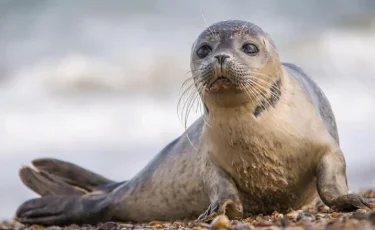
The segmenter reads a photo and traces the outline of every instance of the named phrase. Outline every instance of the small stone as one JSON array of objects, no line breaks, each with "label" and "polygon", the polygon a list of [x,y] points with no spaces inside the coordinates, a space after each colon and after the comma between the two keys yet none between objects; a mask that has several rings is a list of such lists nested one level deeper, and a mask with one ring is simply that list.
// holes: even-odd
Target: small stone
[{"label": "small stone", "polygon": [[371,223],[371,224],[375,225],[375,211],[372,211],[367,214],[367,218]]},{"label": "small stone", "polygon": [[157,225],[161,225],[164,223],[161,221],[152,221],[148,224],[152,226]]},{"label": "small stone", "polygon": [[227,216],[223,215],[218,215],[211,223],[210,228],[213,229],[223,229],[221,228],[227,229],[231,229],[231,226],[230,221]]},{"label": "small stone", "polygon": [[267,227],[272,226],[272,223],[268,221],[261,221],[256,224],[255,225],[255,226],[260,227]]},{"label": "small stone", "polygon": [[356,212],[365,213],[366,213],[370,210],[368,209],[357,209]]},{"label": "small stone", "polygon": [[290,225],[290,220],[289,222],[288,216],[287,218],[286,216],[282,218],[280,223],[281,227],[286,227]]},{"label": "small stone", "polygon": [[160,224],[154,224],[153,226],[152,224],[152,229],[163,229],[163,226]]},{"label": "small stone", "polygon": [[44,230],[45,228],[39,225],[31,225],[29,228],[29,230]]},{"label": "small stone", "polygon": [[73,224],[67,227],[69,228],[67,229],[76,230],[81,228],[77,225],[75,224]]},{"label": "small stone", "polygon": [[252,230],[256,228],[248,223],[243,223],[239,222],[238,224],[234,225],[233,229],[236,230]]},{"label": "small stone", "polygon": [[114,222],[108,222],[101,224],[98,228],[98,230],[110,230],[115,227],[117,227],[117,224]]},{"label": "small stone", "polygon": [[62,228],[57,226],[50,226],[52,227],[48,227],[47,230],[62,230]]},{"label": "small stone", "polygon": [[296,221],[299,221],[303,219],[310,220],[314,220],[314,216],[309,212],[305,211],[303,211],[299,213],[296,218]]},{"label": "small stone", "polygon": [[[189,223],[188,221],[187,227],[189,228],[193,228],[195,225],[196,224],[192,221],[190,221]],[[166,228],[164,225],[162,226]]]},{"label": "small stone", "polygon": [[321,205],[317,207],[317,208],[319,212],[323,212],[326,213],[330,211],[330,208],[328,206],[324,205]]},{"label": "small stone", "polygon": [[275,218],[278,219],[283,219],[284,217],[284,215],[280,213],[276,215]]},{"label": "small stone", "polygon": [[198,224],[194,227],[205,228],[210,229],[211,227],[211,225],[203,222],[198,222],[200,223],[196,223]]},{"label": "small stone", "polygon": [[334,212],[330,215],[334,218],[337,218],[341,216],[341,214],[336,212]]},{"label": "small stone", "polygon": [[135,226],[132,224],[120,224],[119,226],[118,224],[118,229],[128,228],[132,228]]},{"label": "small stone", "polygon": [[286,214],[286,215],[289,220],[296,220],[296,219],[299,214],[299,213],[295,211],[292,211]]},{"label": "small stone", "polygon": [[358,212],[358,210],[352,214],[352,218],[359,220],[363,220],[366,219],[366,214],[362,212]]}]

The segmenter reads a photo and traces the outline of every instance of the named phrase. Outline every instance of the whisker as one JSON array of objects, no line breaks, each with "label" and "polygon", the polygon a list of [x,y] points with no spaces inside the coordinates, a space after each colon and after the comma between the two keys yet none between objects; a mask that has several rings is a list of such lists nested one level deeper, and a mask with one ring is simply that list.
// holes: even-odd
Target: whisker
[{"label": "whisker", "polygon": [[210,32],[213,37],[214,35],[214,34],[210,27],[209,26],[207,22],[205,17],[204,16],[202,8],[201,10],[201,15],[203,19],[206,26]]},{"label": "whisker", "polygon": [[[280,90],[275,84],[274,86],[274,82],[268,82],[263,79],[259,78],[254,78],[256,79],[246,79],[254,83],[258,83],[256,84],[261,87],[263,90],[268,91],[268,89],[273,89],[278,91]],[[281,95],[277,94],[271,90],[268,92],[270,92],[272,96],[279,96]],[[257,82],[258,81],[260,82]]]}]

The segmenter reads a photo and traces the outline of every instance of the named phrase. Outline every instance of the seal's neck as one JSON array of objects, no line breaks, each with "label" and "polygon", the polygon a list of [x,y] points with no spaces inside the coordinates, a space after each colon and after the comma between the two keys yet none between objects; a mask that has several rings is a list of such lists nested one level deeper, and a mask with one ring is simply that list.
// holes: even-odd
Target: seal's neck
[{"label": "seal's neck", "polygon": [[281,90],[282,82],[281,78],[276,78],[274,82],[272,84],[269,90],[269,95],[265,95],[255,106],[253,113],[254,116],[257,117],[261,116],[262,112],[263,113],[271,107],[275,108],[276,104],[279,102],[281,95]]},{"label": "seal's neck", "polygon": [[282,95],[282,91],[283,79],[280,77],[275,77],[270,87],[269,88],[255,89],[253,90],[258,94],[254,94],[252,100],[247,100],[240,104],[235,104],[232,106],[220,106],[213,104],[204,104],[204,115],[207,121],[214,121],[218,119],[222,119],[227,114],[235,117],[228,117],[228,119],[232,119],[242,115],[251,116],[254,120],[259,118],[268,111],[275,108],[279,102]]}]

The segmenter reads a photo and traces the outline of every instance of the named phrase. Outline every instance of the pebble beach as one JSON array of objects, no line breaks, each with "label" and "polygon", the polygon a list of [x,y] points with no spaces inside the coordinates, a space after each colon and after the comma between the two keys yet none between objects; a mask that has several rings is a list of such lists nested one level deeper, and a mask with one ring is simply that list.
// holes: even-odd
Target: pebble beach
[{"label": "pebble beach", "polygon": [[[128,230],[135,229],[154,230],[171,229],[175,230],[179,229],[194,230],[204,229],[219,230],[251,230],[262,229],[275,230],[279,229],[292,230],[321,230],[352,230],[357,229],[366,230],[375,229],[375,202],[372,209],[359,209],[354,212],[343,213],[334,211],[323,205],[317,207],[316,211],[310,210],[290,210],[290,212],[283,214],[276,211],[269,215],[256,215],[247,217],[241,220],[230,220],[224,215],[208,217],[204,222],[196,221],[182,221],[168,222],[152,221],[148,223],[129,223],[111,222],[99,223],[95,226],[91,225],[83,225],[79,226],[74,224],[67,226],[52,226],[46,227],[38,225],[25,226],[15,221],[4,221],[0,223],[0,230],[6,230],[10,229],[19,230],[73,230],[77,229],[84,230]],[[374,201],[375,199],[375,190],[367,190],[359,193],[364,197]]]}]

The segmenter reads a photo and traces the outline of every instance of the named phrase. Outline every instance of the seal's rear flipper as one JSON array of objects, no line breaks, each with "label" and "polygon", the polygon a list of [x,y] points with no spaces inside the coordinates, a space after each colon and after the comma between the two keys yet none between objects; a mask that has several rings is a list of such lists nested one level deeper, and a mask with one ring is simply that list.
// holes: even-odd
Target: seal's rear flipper
[{"label": "seal's rear flipper", "polygon": [[71,163],[55,159],[47,158],[43,158],[41,159],[37,159],[32,161],[32,163],[38,170],[57,177],[61,178],[61,180],[68,184],[82,188],[88,191],[92,191],[97,189],[100,187],[115,183],[115,182],[97,174]]},{"label": "seal's rear flipper", "polygon": [[19,170],[19,175],[23,183],[29,188],[38,194],[42,196],[55,195],[82,195],[88,192],[74,187],[65,183],[59,178],[53,175],[48,174],[43,172],[39,172],[29,167],[24,167]]},{"label": "seal's rear flipper", "polygon": [[117,183],[85,169],[71,163],[70,163],[55,159],[49,159],[45,158],[35,160],[31,163],[34,165],[35,169],[28,167],[20,168],[19,175],[23,183],[32,190],[42,196],[55,195],[82,195],[96,191],[99,191],[103,193],[108,193],[124,182]]},{"label": "seal's rear flipper", "polygon": [[26,201],[17,210],[15,219],[23,224],[31,225],[33,224],[37,224],[46,226],[55,225],[88,224],[95,224],[102,222],[109,221],[111,218],[111,211],[114,206],[111,203],[111,199],[105,195],[100,195],[98,196],[47,196]]}]

